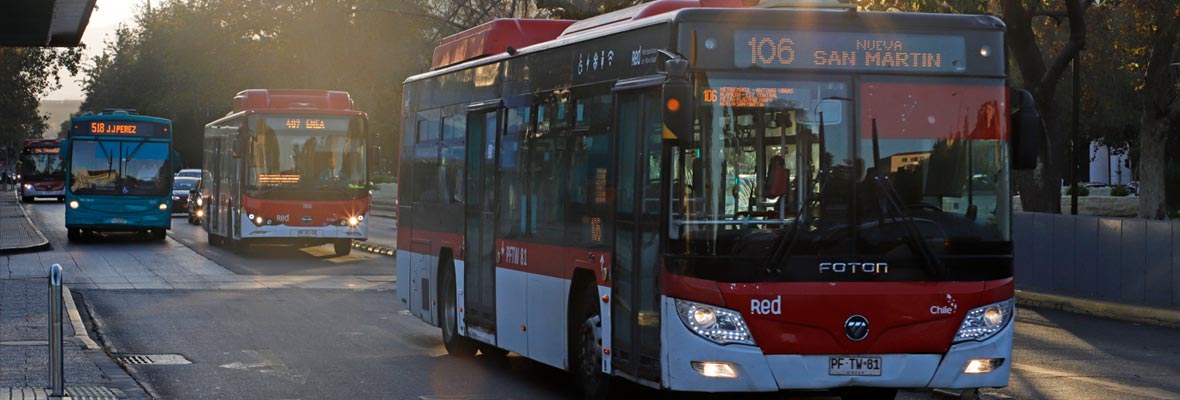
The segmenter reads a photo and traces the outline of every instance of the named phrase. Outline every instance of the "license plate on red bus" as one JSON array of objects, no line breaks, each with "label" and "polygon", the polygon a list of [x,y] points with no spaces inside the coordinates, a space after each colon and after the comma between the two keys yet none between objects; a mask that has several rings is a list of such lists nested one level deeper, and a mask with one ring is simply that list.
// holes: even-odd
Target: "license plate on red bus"
[{"label": "license plate on red bus", "polygon": [[317,231],[313,230],[308,230],[304,229],[306,230],[298,230],[298,236],[301,237],[317,237]]},{"label": "license plate on red bus", "polygon": [[881,357],[856,357],[834,356],[829,358],[829,375],[838,376],[881,376]]}]

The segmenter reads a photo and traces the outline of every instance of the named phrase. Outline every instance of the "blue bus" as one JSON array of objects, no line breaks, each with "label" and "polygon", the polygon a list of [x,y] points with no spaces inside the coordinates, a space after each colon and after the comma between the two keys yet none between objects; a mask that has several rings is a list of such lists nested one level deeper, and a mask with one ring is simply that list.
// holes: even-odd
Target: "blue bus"
[{"label": "blue bus", "polygon": [[180,166],[172,147],[172,125],[167,119],[138,115],[132,111],[114,110],[98,114],[88,113],[72,118],[68,138],[62,145],[61,154],[66,155],[66,222],[69,240],[76,241],[91,233],[113,231],[141,232],[150,234],[153,239],[162,240],[171,226],[171,196],[174,173]]}]

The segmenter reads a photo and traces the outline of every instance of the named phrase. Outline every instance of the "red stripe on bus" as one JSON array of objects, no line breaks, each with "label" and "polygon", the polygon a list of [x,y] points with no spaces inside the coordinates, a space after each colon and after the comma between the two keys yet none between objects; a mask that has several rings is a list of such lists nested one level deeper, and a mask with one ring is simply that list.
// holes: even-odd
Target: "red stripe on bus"
[{"label": "red stripe on bus", "polygon": [[[496,266],[503,268],[564,279],[571,279],[576,269],[585,269],[594,273],[598,284],[606,286],[611,285],[608,278],[613,256],[611,252],[581,248],[534,243],[516,240],[497,239],[492,254]],[[415,230],[400,228],[399,233],[399,248],[409,248],[411,252],[437,256],[443,248],[451,248],[457,261],[469,258],[464,250],[465,238],[463,234]]]}]

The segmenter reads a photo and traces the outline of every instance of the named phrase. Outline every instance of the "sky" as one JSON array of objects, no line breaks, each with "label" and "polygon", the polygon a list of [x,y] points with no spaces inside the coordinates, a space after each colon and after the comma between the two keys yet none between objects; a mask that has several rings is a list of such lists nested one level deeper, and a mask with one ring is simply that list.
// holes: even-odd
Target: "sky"
[{"label": "sky", "polygon": [[[97,0],[97,9],[93,11],[91,18],[82,38],[82,42],[87,46],[84,52],[83,63],[89,63],[90,58],[101,53],[104,47],[104,42],[108,37],[112,37],[119,24],[124,23],[130,25],[134,24],[134,16],[136,11],[145,4],[145,0]],[[61,88],[48,94],[44,100],[82,100],[84,96],[82,89],[81,76],[70,77],[63,71]]]}]

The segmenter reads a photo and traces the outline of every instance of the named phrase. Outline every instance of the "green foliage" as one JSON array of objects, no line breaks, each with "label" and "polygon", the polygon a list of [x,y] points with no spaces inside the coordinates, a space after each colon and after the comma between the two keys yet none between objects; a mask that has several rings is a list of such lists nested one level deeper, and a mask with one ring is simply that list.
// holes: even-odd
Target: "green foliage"
[{"label": "green foliage", "polygon": [[1130,191],[1129,188],[1123,185],[1116,185],[1112,187],[1110,192],[1110,196],[1117,197],[1125,197],[1130,195]]},{"label": "green foliage", "polygon": [[1074,187],[1079,189],[1077,193],[1079,197],[1085,197],[1090,195],[1089,189],[1083,186],[1071,186],[1066,190],[1065,195],[1068,196],[1072,196],[1074,192]]},{"label": "green foliage", "polygon": [[396,153],[400,131],[401,82],[409,75],[425,70],[430,50],[421,38],[426,21],[414,14],[424,12],[413,2],[382,0],[310,0],[295,2],[287,0],[164,0],[137,15],[137,28],[121,27],[101,55],[92,58],[85,68],[83,111],[100,111],[107,108],[135,108],[141,113],[173,119],[177,141],[185,166],[199,166],[204,125],[225,115],[231,110],[231,99],[240,90],[256,88],[281,88],[343,90],[350,92],[358,110],[369,112],[370,144],[384,147],[385,160],[373,160],[377,169],[387,169]]},{"label": "green foliage", "polygon": [[77,73],[81,52],[81,48],[67,49],[37,48],[0,48],[0,121],[4,122],[6,129],[0,130],[0,146],[19,145],[24,139],[39,137],[48,129],[47,117],[39,114],[39,98],[60,86],[59,69],[72,75]]}]

